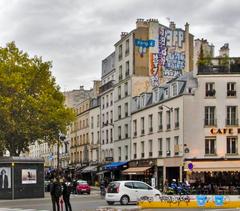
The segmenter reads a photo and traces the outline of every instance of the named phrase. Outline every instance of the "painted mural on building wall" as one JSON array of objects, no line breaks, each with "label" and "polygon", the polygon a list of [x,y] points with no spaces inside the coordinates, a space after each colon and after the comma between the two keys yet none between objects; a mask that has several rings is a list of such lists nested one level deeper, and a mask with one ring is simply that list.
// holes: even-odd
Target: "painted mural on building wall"
[{"label": "painted mural on building wall", "polygon": [[185,60],[184,37],[184,31],[180,30],[181,29],[172,30],[168,28],[161,26],[154,30],[154,28],[150,33],[150,38],[156,40],[156,47],[150,48],[149,53],[149,73],[151,84],[154,88],[155,87],[160,85],[160,77],[167,78],[171,78],[176,77],[182,74],[185,67]]}]

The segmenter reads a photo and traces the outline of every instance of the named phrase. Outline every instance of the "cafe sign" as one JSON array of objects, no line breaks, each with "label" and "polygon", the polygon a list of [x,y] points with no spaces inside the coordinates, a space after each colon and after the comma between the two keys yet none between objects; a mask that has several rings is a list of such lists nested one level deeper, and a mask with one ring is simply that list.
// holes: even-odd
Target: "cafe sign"
[{"label": "cafe sign", "polygon": [[211,135],[233,135],[240,134],[240,128],[211,128],[210,131]]}]

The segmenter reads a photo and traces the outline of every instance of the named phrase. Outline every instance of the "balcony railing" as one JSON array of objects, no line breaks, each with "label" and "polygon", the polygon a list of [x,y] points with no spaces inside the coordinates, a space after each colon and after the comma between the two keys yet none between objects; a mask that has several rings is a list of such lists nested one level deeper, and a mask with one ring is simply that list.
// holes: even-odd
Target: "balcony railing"
[{"label": "balcony railing", "polygon": [[99,93],[102,93],[112,88],[113,88],[114,85],[114,81],[112,80],[103,85],[99,88]]},{"label": "balcony railing", "polygon": [[137,136],[137,132],[135,130],[134,135],[135,138]]},{"label": "balcony railing", "polygon": [[227,96],[230,97],[235,97],[236,95],[236,91],[234,90],[228,90],[227,92]]},{"label": "balcony railing", "polygon": [[149,152],[149,157],[152,157],[153,155],[153,153],[151,152]]},{"label": "balcony railing", "polygon": [[167,124],[167,130],[171,129],[171,124]]},{"label": "balcony railing", "polygon": [[145,132],[143,128],[141,131],[141,135],[144,135]]},{"label": "balcony railing", "polygon": [[204,126],[217,126],[217,119],[204,119]]},{"label": "balcony railing", "polygon": [[229,125],[227,126],[232,125],[237,126],[238,124],[238,119],[226,119],[226,125]]},{"label": "balcony railing", "polygon": [[138,158],[137,157],[137,154],[134,154],[134,159]]},{"label": "balcony railing", "polygon": [[144,158],[144,153],[141,153],[141,158]]},{"label": "balcony railing", "polygon": [[211,90],[207,90],[206,93],[206,97],[215,97],[216,92],[215,89],[209,89]]},{"label": "balcony railing", "polygon": [[158,128],[159,131],[162,131],[163,129],[163,125],[159,125]]},{"label": "balcony railing", "polygon": [[123,78],[123,76],[121,75],[119,75],[119,80],[120,82]]},{"label": "balcony railing", "polygon": [[218,57],[220,58],[214,58],[210,59],[209,64],[199,65],[198,68],[198,73],[199,75],[216,74],[239,74],[240,72],[240,58],[238,57],[234,57],[224,58]]},{"label": "balcony railing", "polygon": [[175,122],[175,128],[179,128],[179,122]]}]

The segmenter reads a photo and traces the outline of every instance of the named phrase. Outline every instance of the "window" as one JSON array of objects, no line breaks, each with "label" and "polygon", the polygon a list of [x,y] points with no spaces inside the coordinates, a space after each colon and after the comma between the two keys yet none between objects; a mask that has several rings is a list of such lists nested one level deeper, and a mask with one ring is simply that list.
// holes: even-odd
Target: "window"
[{"label": "window", "polygon": [[215,106],[206,106],[205,109],[205,126],[216,126],[215,111]]},{"label": "window", "polygon": [[118,152],[119,158],[118,156],[119,159],[117,160],[121,161],[121,147],[118,147]]},{"label": "window", "polygon": [[175,128],[179,128],[179,108],[175,108],[174,111],[175,127]]},{"label": "window", "polygon": [[227,137],[227,154],[237,154],[237,137]]},{"label": "window", "polygon": [[118,89],[118,98],[120,101],[121,97],[121,86],[119,86]]},{"label": "window", "polygon": [[110,132],[110,143],[114,142],[113,141],[113,131],[111,127]]},{"label": "window", "polygon": [[99,127],[100,121],[100,115],[97,115],[97,127]]},{"label": "window", "polygon": [[139,182],[133,182],[133,188],[135,189],[148,190],[152,189],[152,188],[143,183]]},{"label": "window", "polygon": [[134,134],[133,134],[135,138],[137,135],[137,120],[133,120],[133,128]]},{"label": "window", "polygon": [[128,145],[125,145],[125,160],[128,160]]},{"label": "window", "polygon": [[118,126],[118,139],[121,140],[121,126]]},{"label": "window", "polygon": [[128,103],[125,103],[125,117],[128,117]]},{"label": "window", "polygon": [[177,84],[175,82],[172,86],[172,96],[176,96],[177,94]]},{"label": "window", "polygon": [[152,119],[153,121],[153,116],[151,113],[148,117],[149,133],[152,133],[153,131],[153,124]]},{"label": "window", "polygon": [[237,106],[227,106],[227,114],[226,125],[238,125],[237,112]]},{"label": "window", "polygon": [[129,75],[129,61],[127,61],[126,64],[126,75],[124,76],[128,77]]},{"label": "window", "polygon": [[216,138],[210,137],[209,138],[205,138],[205,154],[208,155],[215,155],[216,153],[216,147],[215,143],[216,145],[215,141],[216,143]]},{"label": "window", "polygon": [[128,124],[125,124],[125,138],[128,138]]},{"label": "window", "polygon": [[110,97],[110,104],[112,107],[113,103],[113,94],[111,92]]},{"label": "window", "polygon": [[141,158],[144,158],[144,141],[142,141],[141,144]]},{"label": "window", "polygon": [[167,126],[167,130],[170,130],[171,128],[171,114],[169,110],[167,111],[166,112],[166,121],[167,125],[165,126]]},{"label": "window", "polygon": [[163,129],[162,120],[162,112],[158,112],[158,127],[159,131]]},{"label": "window", "polygon": [[105,116],[106,115],[102,114],[102,126],[105,126]]},{"label": "window", "polygon": [[212,83],[206,83],[206,88],[205,86],[206,90],[205,88],[206,92],[206,97],[215,97],[215,92],[216,92],[214,88],[214,86],[215,84],[211,82]]},{"label": "window", "polygon": [[104,97],[102,97],[102,109],[104,109],[104,106],[105,102]]},{"label": "window", "polygon": [[93,129],[94,125],[94,119],[95,118],[91,117],[91,129]]},{"label": "window", "polygon": [[118,119],[121,119],[121,106],[118,106]]},{"label": "window", "polygon": [[162,156],[163,148],[162,138],[159,138],[158,141],[159,150],[158,153],[159,156]]},{"label": "window", "polygon": [[100,136],[100,132],[98,130],[97,132],[97,144],[99,144]]},{"label": "window", "polygon": [[133,148],[134,156],[133,154],[134,157],[132,158],[136,159],[137,157],[137,143],[133,143]]},{"label": "window", "polygon": [[113,121],[113,111],[111,109],[110,114],[110,122],[112,125]]},{"label": "window", "polygon": [[119,80],[120,82],[123,78],[122,71],[122,65],[120,65],[119,68]]},{"label": "window", "polygon": [[166,156],[171,156],[171,142],[170,138],[167,138],[166,141]]},{"label": "window", "polygon": [[101,140],[102,138],[102,144],[105,144],[104,137],[104,131],[102,131],[102,135]]},{"label": "window", "polygon": [[106,114],[106,125],[108,125],[109,115],[108,111]]},{"label": "window", "polygon": [[121,60],[122,58],[122,45],[120,45],[119,48],[119,52],[118,59]]},{"label": "window", "polygon": [[109,98],[107,94],[106,97],[106,109],[109,105]]},{"label": "window", "polygon": [[174,153],[175,155],[179,155],[179,136],[175,136],[174,139]]},{"label": "window", "polygon": [[94,144],[94,133],[92,131],[91,136],[91,144]]},{"label": "window", "polygon": [[141,134],[143,135],[145,133],[144,128],[144,117],[141,117]]},{"label": "window", "polygon": [[126,182],[124,186],[128,188],[133,189],[133,183],[131,182]]},{"label": "window", "polygon": [[107,129],[106,131],[106,144],[108,144],[109,140],[109,133]]},{"label": "window", "polygon": [[129,96],[128,95],[128,83],[127,81],[124,85],[125,97]]},{"label": "window", "polygon": [[125,56],[127,56],[129,53],[129,40],[130,39],[126,40],[125,52]]},{"label": "window", "polygon": [[235,97],[236,95],[236,83],[232,82],[228,82],[230,83],[227,83],[227,96],[230,97]]},{"label": "window", "polygon": [[153,150],[152,152],[153,148],[153,145],[152,140],[149,140],[149,157],[152,157],[153,155]]}]

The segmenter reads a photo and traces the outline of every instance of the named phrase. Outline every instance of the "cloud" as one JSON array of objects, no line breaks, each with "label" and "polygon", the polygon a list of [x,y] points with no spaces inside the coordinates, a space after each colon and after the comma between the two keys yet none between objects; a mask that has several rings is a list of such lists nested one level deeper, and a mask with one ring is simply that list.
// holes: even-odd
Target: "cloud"
[{"label": "cloud", "polygon": [[100,79],[101,69],[101,61],[114,51],[114,44],[119,40],[121,31],[130,31],[134,29],[136,18],[158,18],[161,23],[165,25],[168,24],[167,17],[176,22],[177,27],[184,27],[185,22],[190,22],[190,31],[194,34],[195,38],[206,38],[215,45],[217,49],[226,42],[229,42],[232,55],[237,56],[237,51],[240,47],[238,40],[237,40],[240,28],[240,15],[238,11],[240,4],[239,0],[212,0],[208,1],[196,0],[195,1],[189,0],[151,0],[147,1],[143,0],[101,0],[43,0],[39,1],[31,0],[0,0],[0,44],[3,45],[12,40],[16,41],[17,46],[33,55],[43,56],[44,60],[53,60],[53,74],[62,88],[69,90],[77,88],[82,84],[89,88],[92,85],[91,80]]}]

